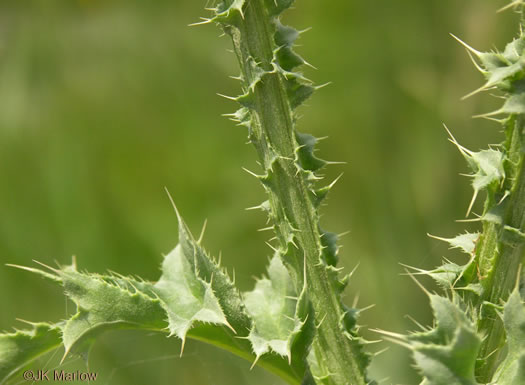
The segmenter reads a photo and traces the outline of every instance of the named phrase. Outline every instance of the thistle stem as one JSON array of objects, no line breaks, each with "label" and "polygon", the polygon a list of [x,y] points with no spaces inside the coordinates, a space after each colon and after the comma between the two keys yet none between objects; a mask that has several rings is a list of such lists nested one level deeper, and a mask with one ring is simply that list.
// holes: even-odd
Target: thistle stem
[{"label": "thistle stem", "polygon": [[[250,107],[250,139],[255,146],[266,175],[260,177],[269,195],[270,216],[275,227],[279,243],[278,252],[289,270],[298,292],[306,284],[308,296],[314,308],[317,330],[314,348],[318,363],[324,367],[330,378],[324,382],[336,385],[366,385],[366,381],[363,367],[361,347],[343,327],[345,312],[331,282],[333,278],[321,256],[323,249],[319,227],[319,217],[312,201],[305,170],[298,166],[297,157],[298,145],[294,128],[294,117],[284,81],[284,74],[275,67],[275,53],[277,48],[273,33],[275,28],[265,0],[247,0],[243,9],[244,19],[229,30],[242,71],[245,92],[252,91],[253,97]],[[257,71],[250,63],[256,63]],[[265,71],[261,77],[260,69]]]},{"label": "thistle stem", "polygon": [[491,304],[498,305],[507,300],[516,283],[519,266],[525,262],[525,170],[523,156],[523,133],[525,126],[522,116],[510,116],[506,124],[507,138],[505,145],[506,154],[505,167],[506,177],[504,182],[493,195],[489,192],[485,212],[497,207],[501,207],[503,212],[499,216],[501,223],[493,222],[484,222],[484,230],[477,249],[476,258],[478,265],[478,278],[483,288],[483,292],[477,302],[477,310],[483,314],[477,326],[479,331],[485,338],[480,348],[478,365],[476,369],[476,376],[480,382],[487,383],[491,381],[499,363],[501,349],[505,341],[505,333],[502,321]]}]

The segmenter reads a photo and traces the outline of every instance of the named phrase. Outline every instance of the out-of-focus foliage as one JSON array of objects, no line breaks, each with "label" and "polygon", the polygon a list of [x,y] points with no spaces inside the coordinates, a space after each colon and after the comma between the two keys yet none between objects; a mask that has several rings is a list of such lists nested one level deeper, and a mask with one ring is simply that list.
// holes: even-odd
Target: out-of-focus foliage
[{"label": "out-of-focus foliage", "polygon": [[[79,268],[94,271],[115,270],[125,274],[138,272],[146,279],[156,279],[162,258],[177,242],[176,218],[162,187],[167,186],[192,229],[198,229],[206,217],[212,230],[205,243],[216,253],[224,251],[223,265],[236,271],[236,280],[244,291],[253,288],[252,275],[261,275],[272,250],[260,248],[267,236],[255,230],[264,226],[265,217],[242,210],[263,200],[263,191],[241,168],[255,166],[255,153],[246,145],[246,131],[219,117],[233,107],[214,93],[237,94],[237,83],[227,78],[238,70],[227,39],[217,39],[216,27],[186,27],[204,13],[205,1],[27,1],[5,0],[0,3],[0,262],[28,265],[33,257],[48,264],[69,262],[71,255],[77,255]],[[502,141],[490,123],[469,119],[472,114],[494,110],[499,101],[481,97],[458,101],[481,82],[460,46],[449,37],[449,31],[483,51],[512,39],[516,17],[511,12],[495,17],[495,9],[507,3],[487,0],[367,2],[297,0],[299,7],[284,19],[300,29],[313,27],[316,33],[302,35],[300,53],[321,71],[308,70],[306,75],[319,83],[333,81],[301,108],[300,131],[330,137],[319,145],[323,156],[349,164],[328,169],[327,173],[346,173],[325,206],[323,222],[329,229],[352,232],[344,239],[340,263],[349,269],[361,263],[347,291],[349,304],[360,291],[360,305],[376,303],[376,307],[363,315],[362,323],[391,331],[412,328],[404,315],[431,322],[428,301],[401,272],[399,262],[431,269],[438,264],[447,247],[424,236],[427,232],[450,237],[466,227],[452,223],[467,207],[471,192],[468,180],[456,176],[466,168],[441,127],[443,120],[462,144],[475,150],[489,142]],[[99,372],[102,384],[186,383],[197,384],[279,384],[279,380],[257,368],[250,372],[247,363],[199,343],[188,341],[183,358],[177,358],[180,347],[172,340],[123,331],[109,335],[96,345],[89,368]],[[16,317],[33,321],[63,318],[74,310],[71,304],[64,303],[54,286],[23,273],[0,266],[0,329],[12,327]],[[393,383],[415,383],[408,352],[394,347],[374,360],[371,373],[375,378],[389,377]],[[466,263],[457,253],[456,263]],[[473,223],[470,233],[479,230]]]}]

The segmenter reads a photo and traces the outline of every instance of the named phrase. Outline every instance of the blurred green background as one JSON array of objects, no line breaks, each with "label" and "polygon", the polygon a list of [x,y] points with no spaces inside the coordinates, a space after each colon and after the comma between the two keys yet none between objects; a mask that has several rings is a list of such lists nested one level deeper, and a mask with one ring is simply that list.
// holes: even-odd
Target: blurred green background
[{"label": "blurred green background", "polygon": [[[205,13],[206,0],[42,1],[1,0],[0,9],[0,330],[22,325],[16,319],[57,321],[73,310],[56,287],[28,273],[5,267],[4,262],[31,266],[33,258],[48,264],[68,263],[75,254],[80,268],[95,272],[110,270],[156,280],[162,258],[177,242],[177,222],[164,190],[166,185],[194,233],[209,219],[205,243],[215,256],[222,250],[222,262],[231,272],[234,268],[241,290],[251,289],[254,276],[262,275],[271,250],[263,243],[269,235],[255,231],[265,223],[263,215],[243,210],[264,200],[263,189],[241,167],[257,170],[255,151],[246,144],[246,132],[219,115],[236,110],[236,106],[215,94],[236,95],[240,86],[228,77],[239,72],[228,41],[215,26],[187,27]],[[302,106],[299,130],[328,138],[319,145],[321,157],[348,163],[326,169],[327,182],[345,172],[323,210],[323,227],[336,232],[352,231],[342,241],[341,264],[348,270],[361,263],[346,294],[349,304],[357,294],[361,306],[376,304],[360,321],[368,327],[402,332],[415,328],[406,314],[427,325],[432,319],[426,297],[403,273],[400,263],[426,268],[437,266],[444,255],[461,263],[466,258],[426,236],[426,232],[449,237],[477,225],[453,222],[464,215],[471,196],[468,180],[457,175],[468,170],[462,158],[448,141],[441,122],[445,122],[461,143],[475,150],[502,140],[498,125],[470,117],[496,108],[498,100],[487,95],[475,96],[461,103],[460,98],[483,83],[461,46],[449,36],[450,31],[481,50],[504,46],[517,32],[517,17],[511,10],[499,15],[495,11],[508,2],[501,0],[460,0],[338,1],[297,0],[296,9],[285,14],[284,21],[300,29],[314,27],[300,38],[298,51],[319,70],[305,69],[306,75],[318,83],[333,82]],[[114,332],[97,341],[89,367],[100,374],[97,384],[134,385],[157,384],[282,384],[279,379],[213,347],[189,340],[183,358],[178,359],[179,341],[135,332]],[[407,351],[383,342],[370,348],[372,352],[391,346],[373,361],[371,375],[387,384],[414,384],[418,382]],[[49,357],[40,363],[50,368],[58,358]],[[79,360],[67,363],[68,367],[84,367]],[[370,340],[378,337],[364,328],[363,332]]]}]

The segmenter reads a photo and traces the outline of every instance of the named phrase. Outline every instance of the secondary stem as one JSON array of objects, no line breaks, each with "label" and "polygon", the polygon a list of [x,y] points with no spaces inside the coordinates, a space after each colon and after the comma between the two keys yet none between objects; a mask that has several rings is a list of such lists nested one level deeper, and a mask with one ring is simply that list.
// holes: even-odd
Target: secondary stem
[{"label": "secondary stem", "polygon": [[[483,315],[478,323],[478,330],[481,334],[486,336],[481,346],[476,373],[479,381],[486,383],[491,381],[499,362],[500,351],[505,341],[505,334],[502,322],[490,304],[498,305],[507,300],[510,293],[515,286],[520,263],[525,263],[525,167],[523,167],[523,132],[525,127],[522,115],[510,116],[507,123],[506,160],[506,178],[504,183],[493,196],[489,196],[487,203],[487,210],[503,204],[503,211],[500,215],[501,223],[484,222],[484,231],[480,239],[476,255],[479,269],[479,278],[483,289],[483,293],[477,302],[477,307]],[[504,199],[502,203],[498,205],[499,199]]]}]

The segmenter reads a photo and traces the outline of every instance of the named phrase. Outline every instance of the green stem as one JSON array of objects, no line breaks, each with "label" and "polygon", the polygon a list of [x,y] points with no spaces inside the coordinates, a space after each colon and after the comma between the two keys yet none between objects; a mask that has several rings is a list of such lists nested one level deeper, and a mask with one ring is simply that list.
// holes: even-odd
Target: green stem
[{"label": "green stem", "polygon": [[[507,300],[516,283],[519,266],[525,262],[525,167],[523,167],[523,131],[525,127],[522,116],[511,116],[506,123],[507,140],[504,146],[506,153],[506,177],[504,182],[493,195],[489,192],[486,208],[487,212],[498,208],[503,212],[497,213],[502,222],[484,222],[484,231],[479,241],[476,256],[479,271],[478,278],[483,288],[483,292],[476,304],[481,314],[477,329],[482,335],[486,336],[481,345],[476,373],[478,380],[483,383],[487,383],[491,381],[499,363],[501,349],[505,341],[505,331],[501,320],[495,310],[490,304],[498,305]],[[498,204],[502,198],[503,202]]]},{"label": "green stem", "polygon": [[243,9],[244,19],[228,30],[233,39],[235,50],[242,70],[244,89],[249,94],[251,89],[250,112],[250,139],[255,146],[266,175],[260,178],[269,194],[270,214],[279,242],[278,252],[290,271],[298,293],[306,283],[308,296],[314,308],[317,330],[314,346],[318,362],[329,375],[325,383],[341,385],[366,385],[361,347],[356,338],[345,330],[344,321],[346,311],[342,306],[339,294],[334,288],[332,271],[322,258],[324,248],[319,227],[319,216],[312,200],[312,194],[307,176],[312,175],[298,165],[297,156],[299,148],[294,127],[294,117],[285,82],[285,75],[274,67],[276,45],[273,34],[275,29],[267,4],[264,0],[247,0]]}]

